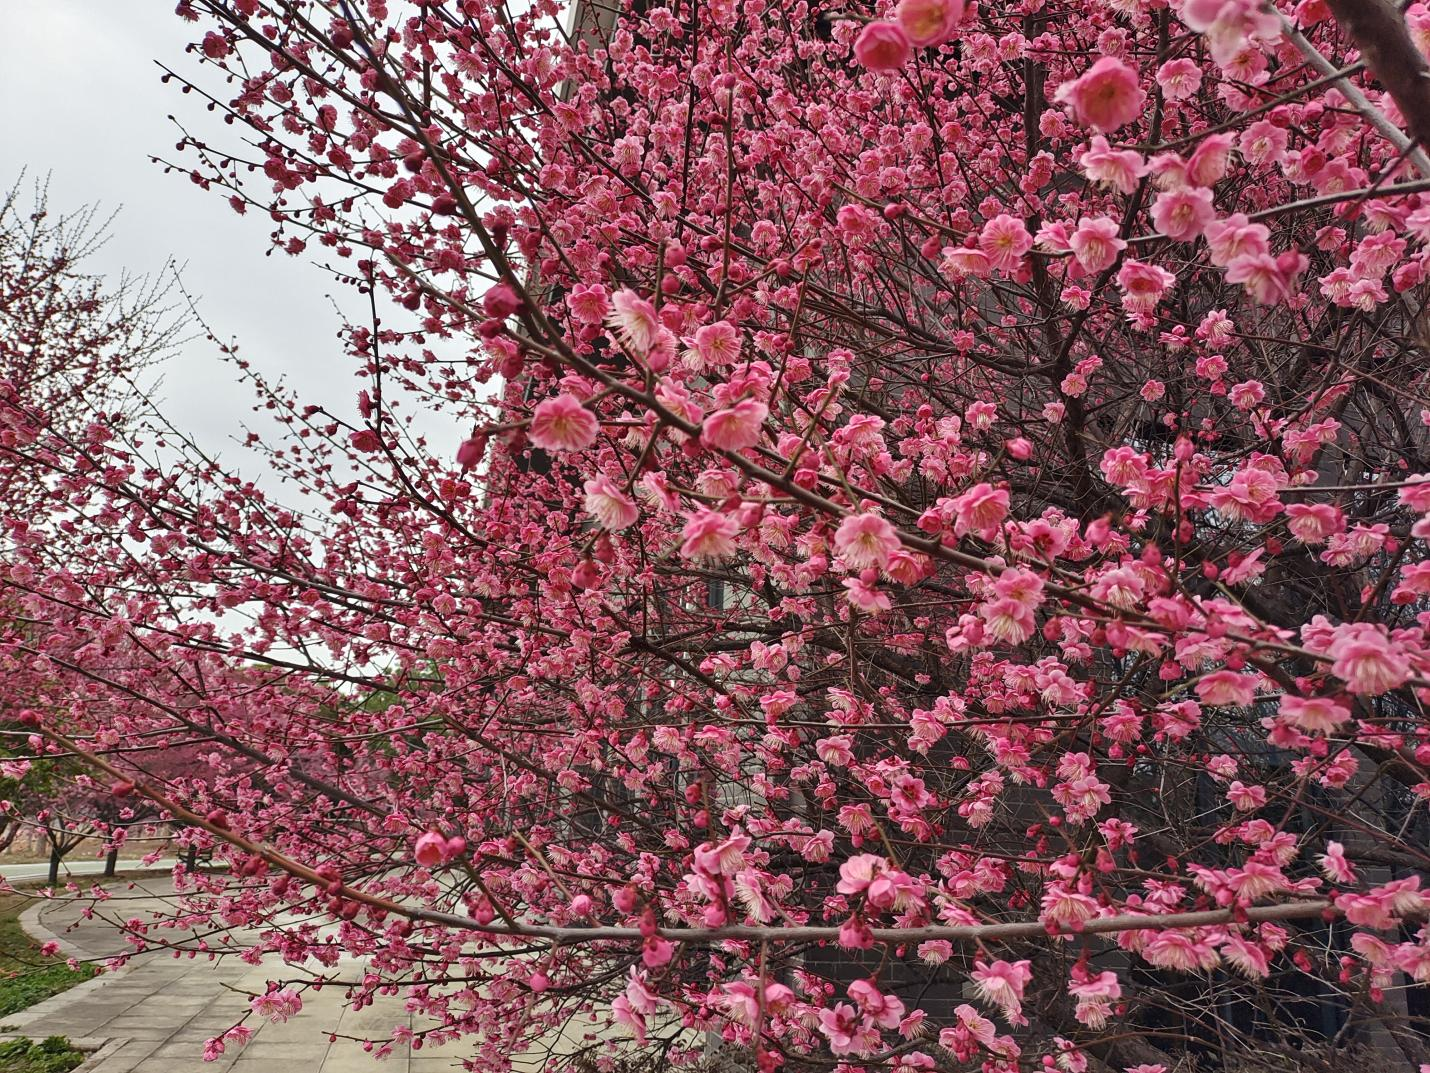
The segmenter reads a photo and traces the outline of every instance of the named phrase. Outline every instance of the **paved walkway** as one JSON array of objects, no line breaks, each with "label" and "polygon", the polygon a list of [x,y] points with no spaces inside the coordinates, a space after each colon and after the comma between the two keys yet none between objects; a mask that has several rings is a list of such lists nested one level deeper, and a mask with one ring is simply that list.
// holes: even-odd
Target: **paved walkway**
[{"label": "paved walkway", "polygon": [[[381,999],[361,1012],[345,1008],[341,986],[305,992],[302,1012],[284,1024],[248,1019],[256,1034],[245,1048],[230,1047],[217,1062],[202,1062],[204,1039],[223,1034],[249,1009],[245,993],[263,992],[266,980],[279,975],[291,979],[296,971],[275,961],[251,967],[231,957],[215,962],[158,951],[139,955],[121,971],[107,974],[10,1017],[0,1018],[0,1031],[38,1037],[57,1034],[90,1041],[109,1040],[93,1073],[289,1073],[449,1073],[460,1068],[461,1044],[411,1054],[404,1046],[380,1063],[351,1039],[329,1040],[329,1033],[358,1038],[389,1036],[393,1025],[411,1022],[399,998]],[[67,953],[88,959],[111,957],[128,946],[110,921],[145,917],[174,893],[169,876],[134,880],[110,889],[115,893],[90,920],[83,916],[88,903],[65,900],[42,903],[28,910],[22,921],[36,938],[58,937]],[[515,1058],[514,1069],[531,1073],[543,1067],[539,1060]],[[344,959],[337,968],[348,978],[361,971],[361,962]],[[165,937],[172,942],[179,933],[169,932]]]}]

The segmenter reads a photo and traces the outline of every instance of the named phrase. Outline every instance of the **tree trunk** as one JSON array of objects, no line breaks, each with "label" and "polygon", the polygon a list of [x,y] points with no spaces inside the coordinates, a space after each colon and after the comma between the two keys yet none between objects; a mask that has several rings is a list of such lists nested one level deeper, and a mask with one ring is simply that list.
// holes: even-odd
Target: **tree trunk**
[{"label": "tree trunk", "polygon": [[118,848],[114,847],[109,850],[106,857],[103,875],[106,877],[112,877],[116,874],[118,854]]},{"label": "tree trunk", "polygon": [[1392,0],[1328,0],[1327,4],[1339,26],[1359,50],[1368,67],[1396,103],[1413,141],[1422,146],[1430,145],[1430,67],[1412,41],[1404,14]]},{"label": "tree trunk", "polygon": [[53,887],[58,885],[59,871],[63,856],[59,844],[52,841],[51,846],[51,852],[49,864],[48,885]]},{"label": "tree trunk", "polygon": [[187,852],[185,863],[185,867],[186,871],[191,873],[195,871],[197,862],[198,849],[196,845],[190,845]]}]

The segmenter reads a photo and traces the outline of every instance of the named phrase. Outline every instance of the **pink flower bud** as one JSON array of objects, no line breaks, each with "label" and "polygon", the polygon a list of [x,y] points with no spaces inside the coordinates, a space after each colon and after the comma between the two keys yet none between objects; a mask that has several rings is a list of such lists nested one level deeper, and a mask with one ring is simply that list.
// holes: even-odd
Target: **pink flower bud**
[{"label": "pink flower bud", "polygon": [[964,0],[900,0],[895,9],[895,14],[898,24],[912,44],[921,47],[939,45],[952,37],[957,26],[964,14],[965,6]]},{"label": "pink flower bud", "polygon": [[445,856],[447,841],[439,832],[429,831],[418,837],[414,845],[414,859],[421,866],[431,868],[443,863]]},{"label": "pink flower bud", "polygon": [[500,319],[504,319],[517,313],[522,307],[522,303],[516,292],[509,284],[501,283],[487,291],[482,300],[484,310],[489,317]]},{"label": "pink flower bud", "polygon": [[487,439],[485,435],[477,434],[463,442],[457,450],[457,464],[464,469],[469,469],[478,464],[484,455],[487,445]]},{"label": "pink flower bud", "polygon": [[577,589],[588,590],[596,588],[600,582],[600,572],[593,559],[584,559],[573,569],[571,579],[572,583]]},{"label": "pink flower bud", "polygon": [[911,55],[911,46],[908,37],[898,24],[892,22],[878,21],[867,24],[855,41],[854,49],[856,61],[871,71],[895,71],[907,64]]}]

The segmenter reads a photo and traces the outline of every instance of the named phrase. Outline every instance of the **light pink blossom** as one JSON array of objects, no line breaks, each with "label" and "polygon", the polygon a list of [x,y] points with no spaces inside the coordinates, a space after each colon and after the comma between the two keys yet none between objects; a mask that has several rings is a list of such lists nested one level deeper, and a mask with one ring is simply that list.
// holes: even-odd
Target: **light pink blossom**
[{"label": "light pink blossom", "polygon": [[599,424],[595,416],[574,396],[563,394],[538,404],[533,413],[529,428],[530,440],[534,446],[552,452],[562,452],[580,450],[590,446],[595,440],[599,430]]}]

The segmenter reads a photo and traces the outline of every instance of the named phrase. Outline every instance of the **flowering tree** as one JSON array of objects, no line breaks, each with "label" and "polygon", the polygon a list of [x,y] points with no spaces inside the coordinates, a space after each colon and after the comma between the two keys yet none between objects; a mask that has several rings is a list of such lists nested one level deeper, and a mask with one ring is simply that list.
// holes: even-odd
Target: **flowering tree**
[{"label": "flowering tree", "polygon": [[[38,733],[219,845],[232,870],[192,881],[189,911],[259,930],[258,948],[324,968],[342,951],[370,959],[351,1001],[400,990],[423,1019],[369,1045],[456,1041],[473,1069],[492,1069],[586,1013],[620,1030],[576,1041],[586,1059],[653,1050],[667,1063],[693,1061],[714,1035],[760,1067],[931,1069],[1334,1069],[1371,1046],[1405,1068],[1427,1061],[1426,801],[1430,760],[1430,470],[1423,302],[1430,223],[1425,4],[1309,0],[1284,10],[1252,0],[1029,0],[1004,6],[905,0],[890,8],[763,0],[596,5],[185,0],[200,66],[181,80],[237,129],[188,132],[173,167],[271,221],[276,247],[325,258],[371,309],[348,328],[358,399],[297,400],[239,367],[279,425],[250,439],[292,495],[224,469],[170,427],[73,430],[11,405],[5,459],[47,472],[45,526],[9,523],[12,593],[31,625],[6,656],[76,683]],[[207,766],[166,784],[133,773],[138,749],[203,744]],[[474,430],[460,447],[428,450],[416,413],[452,414]],[[289,1017],[305,985],[276,977],[253,1016]],[[336,944],[296,909],[338,921]]]},{"label": "flowering tree", "polygon": [[[46,495],[55,492],[53,460],[33,438],[40,429],[52,429],[69,438],[104,437],[128,426],[143,397],[139,380],[175,346],[180,326],[164,304],[170,288],[165,279],[105,281],[88,264],[107,235],[94,207],[61,216],[52,212],[44,183],[37,183],[28,197],[21,179],[0,197],[0,442],[6,458],[0,469],[0,510],[7,532],[53,534],[45,516]],[[66,690],[61,678],[36,667],[8,664],[6,686],[0,701],[0,788],[5,808],[0,814],[0,847],[8,847],[26,823],[43,831],[51,849],[50,883],[55,883],[62,858],[89,839],[116,835],[115,849],[131,823],[153,810],[148,801],[122,803],[108,792],[90,793],[84,769],[48,760],[32,770],[31,760],[41,739],[34,737],[41,712]],[[31,621],[19,597],[27,590],[25,566],[17,563],[0,597],[0,627],[8,638],[71,637],[84,627],[84,619],[73,615],[63,631],[54,630],[55,609]]]},{"label": "flowering tree", "polygon": [[[121,425],[141,394],[136,379],[173,349],[180,323],[168,315],[165,301],[169,288],[165,280],[125,279],[109,285],[85,264],[106,239],[106,226],[93,207],[59,217],[52,212],[45,185],[36,183],[32,196],[26,197],[22,180],[0,195],[0,392],[7,415],[18,409],[28,410],[32,418],[74,434],[93,420],[109,428]],[[10,451],[0,477],[0,496],[9,517],[20,517],[35,494],[39,474],[19,464],[19,456]],[[0,428],[6,447],[14,448],[21,430],[8,420]]]}]

